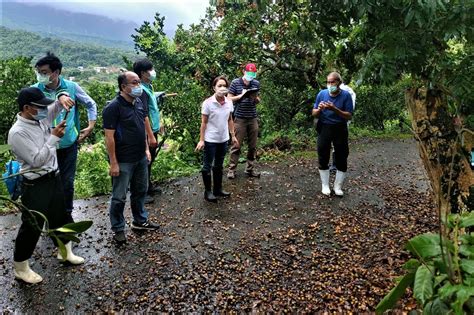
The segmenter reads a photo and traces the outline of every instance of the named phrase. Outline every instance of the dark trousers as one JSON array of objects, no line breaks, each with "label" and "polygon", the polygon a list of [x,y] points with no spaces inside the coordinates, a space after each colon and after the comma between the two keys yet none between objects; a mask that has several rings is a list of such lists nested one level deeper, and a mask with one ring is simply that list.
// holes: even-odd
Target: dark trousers
[{"label": "dark trousers", "polygon": [[212,168],[218,169],[222,169],[225,156],[227,149],[227,142],[217,143],[205,142],[204,152],[203,165],[201,172],[208,174],[210,174]]},{"label": "dark trousers", "polygon": [[57,150],[58,165],[60,171],[62,184],[64,192],[65,206],[66,204],[65,210],[68,212],[73,212],[74,184],[76,170],[76,166],[78,153],[78,145],[76,141],[74,144],[69,147],[60,149]]},{"label": "dark trousers", "polygon": [[[22,203],[26,208],[40,212],[45,215],[48,220],[50,229],[58,228],[69,222],[65,210],[64,195],[60,175],[51,173],[43,176],[35,180],[30,180],[24,179],[23,184],[23,191],[21,199]],[[22,221],[15,243],[14,254],[14,261],[20,262],[29,259],[32,255],[40,236],[44,221],[40,216],[36,215],[32,219],[32,215],[27,213],[22,213],[21,217]],[[52,240],[57,245],[54,239]]]},{"label": "dark trousers", "polygon": [[348,139],[348,134],[347,123],[342,124],[336,124],[332,125],[328,124],[319,124],[318,129],[317,149],[318,155],[319,169],[324,170],[329,169],[328,163],[329,164],[331,149],[331,143],[334,147],[335,153],[335,164],[338,171],[347,172],[347,159],[349,154]]},{"label": "dark trousers", "polygon": [[[156,158],[157,147],[149,147],[149,149],[151,156],[151,160],[148,165],[148,190],[150,191],[153,189],[151,179],[151,173],[152,165]],[[155,139],[159,140],[158,139],[158,132],[156,132],[155,134],[154,132]]]}]

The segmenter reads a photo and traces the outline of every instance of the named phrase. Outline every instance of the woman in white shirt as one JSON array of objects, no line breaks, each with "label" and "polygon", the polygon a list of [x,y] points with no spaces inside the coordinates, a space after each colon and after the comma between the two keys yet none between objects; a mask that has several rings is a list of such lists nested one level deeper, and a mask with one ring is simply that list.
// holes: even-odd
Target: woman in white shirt
[{"label": "woman in white shirt", "polygon": [[[226,97],[228,91],[229,81],[223,76],[218,76],[212,82],[212,89],[215,93],[203,102],[202,107],[202,120],[200,130],[200,140],[196,147],[196,151],[204,149],[203,166],[201,171],[205,188],[204,199],[210,202],[217,202],[217,197],[229,197],[230,193],[222,190],[223,164],[229,139],[229,131],[232,138],[232,143],[237,146],[239,145],[238,141],[235,136],[234,124],[232,119],[233,105],[232,101]],[[214,184],[211,190],[213,180]],[[211,167],[212,169],[212,178],[211,175]]]}]

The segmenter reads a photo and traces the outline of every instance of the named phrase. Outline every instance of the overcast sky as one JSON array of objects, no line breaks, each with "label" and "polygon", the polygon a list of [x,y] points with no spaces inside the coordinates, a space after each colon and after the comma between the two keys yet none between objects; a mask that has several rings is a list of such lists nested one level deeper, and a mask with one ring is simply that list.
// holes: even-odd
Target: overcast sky
[{"label": "overcast sky", "polygon": [[[209,5],[209,0],[139,0],[135,1],[131,0],[101,0],[97,1],[93,0],[12,0],[15,2],[34,3],[39,3],[75,12],[90,13],[121,19],[130,20],[140,25],[146,20],[152,22],[154,19],[155,12],[159,12],[161,15],[166,17],[165,22],[165,27],[173,27],[179,24],[184,24],[186,27],[193,23],[198,23],[200,19],[205,17],[205,10]],[[0,0],[1,1],[10,2],[11,0]]]}]

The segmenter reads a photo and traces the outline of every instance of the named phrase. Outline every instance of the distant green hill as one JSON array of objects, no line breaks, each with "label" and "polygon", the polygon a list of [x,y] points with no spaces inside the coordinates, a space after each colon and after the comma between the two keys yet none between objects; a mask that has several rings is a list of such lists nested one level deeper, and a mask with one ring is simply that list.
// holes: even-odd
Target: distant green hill
[{"label": "distant green hill", "polygon": [[133,42],[131,35],[138,26],[135,22],[113,19],[99,15],[66,11],[55,7],[53,2],[43,1],[43,3],[25,2],[14,2],[2,0],[0,7],[0,25],[12,29],[17,29],[37,33],[45,37],[56,37],[75,41],[93,43],[102,46],[107,46],[115,48],[129,49],[133,49]]},{"label": "distant green hill", "polygon": [[51,51],[59,57],[64,64],[70,67],[85,66],[124,66],[122,55],[132,60],[137,59],[137,54],[130,50],[126,50],[101,46],[95,44],[83,43],[55,38],[47,37],[43,37],[35,33],[18,30],[14,30],[0,26],[0,59],[6,59],[19,56],[32,56],[34,61],[44,55],[47,51]]}]

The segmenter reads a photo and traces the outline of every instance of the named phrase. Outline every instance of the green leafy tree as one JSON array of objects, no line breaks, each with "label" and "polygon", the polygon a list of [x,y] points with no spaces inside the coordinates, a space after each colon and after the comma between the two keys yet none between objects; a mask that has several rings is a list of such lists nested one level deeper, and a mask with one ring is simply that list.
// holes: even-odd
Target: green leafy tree
[{"label": "green leafy tree", "polygon": [[0,143],[5,143],[8,135],[8,131],[15,121],[16,115],[19,111],[17,102],[16,101],[19,90],[34,83],[35,77],[32,67],[30,66],[31,58],[23,57],[11,58],[13,59],[0,60]]},{"label": "green leafy tree", "polygon": [[[471,225],[457,226],[449,223],[452,212],[463,214],[474,209],[473,186],[473,177],[468,158],[474,142],[468,140],[472,132],[462,122],[466,115],[473,113],[474,95],[469,83],[473,81],[474,60],[473,56],[474,22],[474,3],[470,1],[401,1],[379,2],[354,0],[349,3],[358,8],[356,19],[361,26],[359,34],[369,42],[371,47],[365,56],[365,62],[360,70],[363,77],[374,82],[392,82],[403,74],[409,74],[413,82],[406,94],[406,102],[411,115],[413,128],[420,147],[420,154],[431,183],[439,210],[440,233],[436,243],[426,245],[429,250],[437,246],[441,248],[440,260],[436,268],[430,268],[430,263],[424,259],[423,253],[414,253],[421,261],[423,267],[417,269],[415,278],[404,284],[414,286],[415,296],[428,313],[434,313],[442,305],[448,306],[457,314],[472,312],[471,306],[474,302],[474,291],[461,289],[451,291],[443,296],[443,290],[434,293],[440,285],[462,286],[468,284],[472,270],[468,268],[461,272],[458,262],[463,261],[466,267],[474,263],[473,256],[463,257],[459,251],[453,250],[451,244],[457,247],[458,233],[470,238],[464,229]],[[446,275],[446,284],[425,279],[434,279]],[[380,311],[393,305],[385,300],[379,306]],[[470,246],[468,242],[462,246]],[[427,310],[427,304],[432,306]]]},{"label": "green leafy tree", "polygon": [[[441,313],[449,307],[455,314],[472,313],[474,300],[472,290],[464,289],[463,285],[472,286],[471,280],[473,260],[472,255],[453,250],[451,245],[458,246],[456,235],[460,233],[463,237],[472,238],[472,234],[465,234],[472,226],[468,224],[458,225],[448,224],[453,212],[463,216],[474,208],[473,185],[473,176],[468,158],[474,144],[473,133],[469,128],[474,110],[474,92],[470,86],[474,75],[474,2],[461,0],[401,0],[387,1],[357,0],[333,1],[318,8],[319,1],[304,0],[294,1],[235,1],[211,1],[223,15],[232,7],[250,5],[257,6],[259,11],[269,11],[274,8],[295,6],[291,10],[295,23],[287,25],[295,29],[309,27],[309,31],[318,36],[322,36],[317,27],[319,22],[326,27],[325,35],[334,34],[325,47],[329,53],[324,60],[327,64],[342,65],[373,88],[383,84],[392,85],[405,75],[411,77],[411,84],[405,95],[406,104],[411,115],[413,130],[420,146],[420,154],[432,185],[439,211],[440,231],[434,242],[426,244],[426,251],[439,246],[440,252],[437,268],[431,268],[430,261],[425,260],[424,253],[414,250],[413,254],[420,259],[421,265],[413,269],[417,273],[410,273],[398,283],[404,289],[386,299],[377,307],[380,312],[391,307],[408,286],[414,286],[415,294],[421,306],[427,313]],[[312,7],[310,14],[317,23],[307,24],[301,19],[304,7]],[[433,295],[440,285],[457,287],[439,291]],[[287,27],[283,18],[281,25],[282,31]],[[297,39],[305,33],[292,33]],[[313,46],[310,39],[309,44],[302,44],[304,48]],[[459,268],[458,261],[463,261],[464,267]],[[446,276],[446,284],[438,278]],[[462,243],[464,249],[472,243]],[[346,24],[337,17],[345,17]]]}]

